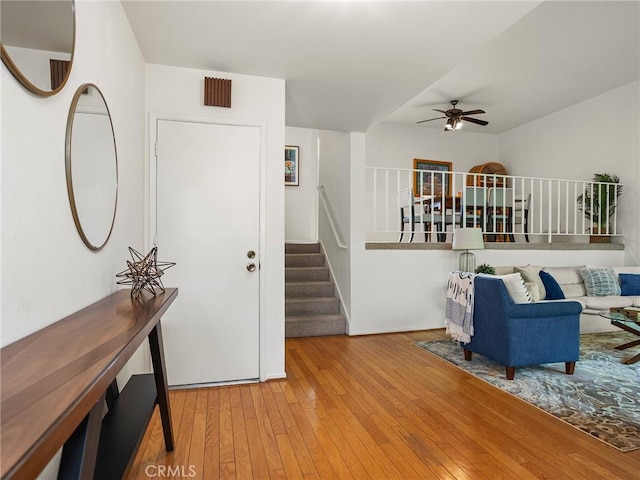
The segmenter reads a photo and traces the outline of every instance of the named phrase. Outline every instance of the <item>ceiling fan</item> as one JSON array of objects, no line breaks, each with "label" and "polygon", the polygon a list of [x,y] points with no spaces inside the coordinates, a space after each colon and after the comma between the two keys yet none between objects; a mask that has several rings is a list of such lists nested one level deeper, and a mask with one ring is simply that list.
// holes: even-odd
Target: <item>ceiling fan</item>
[{"label": "ceiling fan", "polygon": [[459,100],[451,100],[452,108],[446,111],[437,109],[432,110],[443,113],[445,116],[433,118],[416,122],[417,123],[422,123],[434,120],[444,119],[447,118],[447,122],[445,126],[445,131],[453,131],[461,128],[464,121],[484,126],[488,125],[489,122],[469,117],[468,115],[474,115],[487,113],[483,110],[478,109],[476,110],[464,111],[455,107],[457,106]]}]

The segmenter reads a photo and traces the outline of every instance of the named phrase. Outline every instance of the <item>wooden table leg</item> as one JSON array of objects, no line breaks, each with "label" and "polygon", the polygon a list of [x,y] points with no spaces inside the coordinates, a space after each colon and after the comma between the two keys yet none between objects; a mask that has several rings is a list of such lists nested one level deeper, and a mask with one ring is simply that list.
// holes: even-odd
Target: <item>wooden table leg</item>
[{"label": "wooden table leg", "polygon": [[104,407],[105,397],[103,394],[89,413],[76,429],[66,442],[63,449],[57,480],[92,480],[94,477],[102,420],[102,415]]},{"label": "wooden table leg", "polygon": [[[640,331],[612,318],[611,323],[615,326],[623,330],[633,334],[640,337]],[[614,347],[618,350],[622,350],[630,348],[635,346],[640,345],[640,339],[633,341]],[[640,360],[640,353],[623,362],[625,364],[634,364]]]},{"label": "wooden table leg", "polygon": [[615,349],[622,350],[626,349],[640,345],[640,340],[635,340],[615,347]]},{"label": "wooden table leg", "polygon": [[639,361],[640,359],[640,354],[638,354],[633,357],[622,362],[625,364],[633,364]]},{"label": "wooden table leg", "polygon": [[174,451],[174,442],[169,399],[162,335],[160,320],[148,336],[156,386],[158,399],[158,403],[163,429],[166,451]]}]

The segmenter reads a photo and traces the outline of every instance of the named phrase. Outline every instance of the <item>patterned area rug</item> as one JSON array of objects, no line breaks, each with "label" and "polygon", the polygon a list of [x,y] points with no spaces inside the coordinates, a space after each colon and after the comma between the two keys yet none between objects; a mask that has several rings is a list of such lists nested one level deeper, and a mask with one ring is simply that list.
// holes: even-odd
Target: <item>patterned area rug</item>
[{"label": "patterned area rug", "polygon": [[505,368],[475,353],[471,362],[465,361],[459,343],[452,340],[429,342],[417,342],[418,346],[446,360],[473,375],[530,403],[624,452],[640,448],[640,362],[634,365],[624,365],[622,361],[638,352],[636,348],[625,351],[614,350],[614,346],[638,339],[634,335],[624,332],[581,334],[580,360],[576,363],[575,373],[572,377],[564,373],[564,363],[517,368],[514,381],[505,380]]}]

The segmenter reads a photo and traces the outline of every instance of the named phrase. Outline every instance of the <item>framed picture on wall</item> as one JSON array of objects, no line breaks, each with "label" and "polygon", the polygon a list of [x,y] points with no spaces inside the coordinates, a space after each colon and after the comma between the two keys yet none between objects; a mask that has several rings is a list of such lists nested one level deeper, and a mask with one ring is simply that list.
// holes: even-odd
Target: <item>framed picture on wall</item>
[{"label": "framed picture on wall", "polygon": [[299,186],[299,146],[285,146],[285,157],[284,161],[285,181],[285,186]]},{"label": "framed picture on wall", "polygon": [[414,173],[414,179],[413,186],[415,195],[442,195],[447,196],[451,195],[451,175],[443,172],[452,172],[452,162],[447,162],[422,159],[414,159],[413,167]]}]

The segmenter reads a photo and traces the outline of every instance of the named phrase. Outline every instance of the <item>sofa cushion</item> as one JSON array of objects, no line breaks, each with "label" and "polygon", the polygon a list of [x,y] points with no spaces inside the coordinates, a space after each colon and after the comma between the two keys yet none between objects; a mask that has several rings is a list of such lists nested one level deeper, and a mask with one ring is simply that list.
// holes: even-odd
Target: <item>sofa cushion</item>
[{"label": "sofa cushion", "polygon": [[621,296],[633,296],[640,295],[640,274],[619,273],[621,292]]},{"label": "sofa cushion", "polygon": [[565,299],[565,296],[560,286],[553,276],[548,272],[544,271],[540,271],[539,276],[541,280],[545,287],[546,295],[545,300],[556,300]]},{"label": "sofa cushion", "polygon": [[634,297],[627,297],[611,295],[609,296],[587,296],[576,299],[580,301],[585,305],[585,309],[598,312],[608,310],[613,307],[621,308],[622,307],[632,306],[634,301]]},{"label": "sofa cushion", "polygon": [[615,267],[612,267],[615,272],[619,274],[620,273],[629,273],[640,274],[640,266],[619,266]]},{"label": "sofa cushion", "polygon": [[583,267],[546,267],[542,269],[551,274],[560,286],[564,295],[568,299],[578,297],[582,297],[587,295],[583,279],[580,273],[580,269]]},{"label": "sofa cushion", "polygon": [[588,297],[589,296],[597,296],[620,295],[621,291],[617,278],[617,276],[613,269],[608,267],[585,267],[580,270],[580,272],[583,278]]},{"label": "sofa cushion", "polygon": [[515,273],[515,268],[511,266],[495,266],[494,268],[496,276],[500,276]]},{"label": "sofa cushion", "polygon": [[587,308],[584,299],[589,298],[587,297],[575,297],[577,298],[572,298],[571,301],[575,301],[581,304],[581,307],[583,311]]},{"label": "sofa cushion", "polygon": [[525,286],[522,276],[518,273],[511,274],[503,275],[500,276],[513,302],[518,304],[525,303],[531,303],[532,300],[530,295]]},{"label": "sofa cushion", "polygon": [[525,283],[530,282],[536,283],[538,286],[540,296],[543,300],[546,296],[545,286],[541,280],[539,274],[541,267],[535,266],[529,264],[525,266],[518,266],[514,267],[514,270],[519,273],[520,273]]}]

